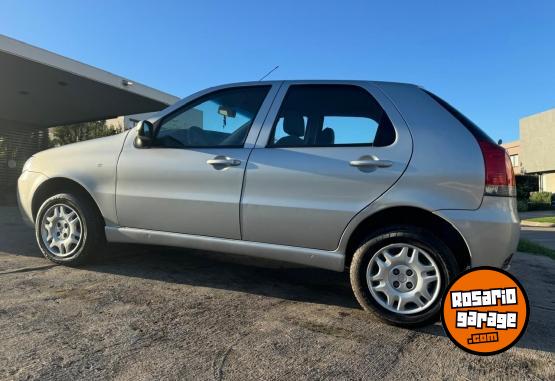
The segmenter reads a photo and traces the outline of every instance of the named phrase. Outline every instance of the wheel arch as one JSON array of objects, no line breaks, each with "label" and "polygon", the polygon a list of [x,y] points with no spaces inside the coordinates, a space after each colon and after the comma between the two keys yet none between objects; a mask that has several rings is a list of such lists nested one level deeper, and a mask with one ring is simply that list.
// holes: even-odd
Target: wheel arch
[{"label": "wheel arch", "polygon": [[83,185],[76,181],[68,178],[60,177],[56,177],[54,178],[50,178],[46,180],[37,188],[32,197],[31,208],[33,220],[34,222],[40,207],[44,201],[55,194],[64,193],[70,193],[82,196],[93,206],[105,225],[105,220],[96,201],[91,194]]},{"label": "wheel arch", "polygon": [[400,206],[383,209],[367,217],[360,222],[349,236],[346,246],[345,253],[345,265],[348,269],[351,263],[353,255],[359,243],[373,231],[396,224],[406,224],[428,229],[435,233],[448,245],[455,255],[460,271],[471,264],[471,254],[467,244],[460,232],[448,221],[430,211],[421,208],[409,206]]}]

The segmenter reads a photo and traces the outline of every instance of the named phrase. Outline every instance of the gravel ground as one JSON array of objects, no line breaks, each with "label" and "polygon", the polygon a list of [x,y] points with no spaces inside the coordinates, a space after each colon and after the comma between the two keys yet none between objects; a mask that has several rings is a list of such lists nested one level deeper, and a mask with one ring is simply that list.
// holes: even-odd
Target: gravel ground
[{"label": "gravel ground", "polygon": [[21,224],[14,208],[0,208],[0,379],[108,379],[131,380],[180,379],[210,380],[214,379],[263,380],[282,379],[532,379],[555,379],[555,298],[552,291],[555,281],[555,260],[518,253],[510,270],[524,283],[533,307],[528,331],[518,344],[507,352],[493,357],[482,357],[465,354],[446,338],[439,324],[416,330],[407,330],[386,325],[359,308],[350,290],[346,274],[306,268],[215,253],[115,245],[95,263],[79,269],[55,266],[41,257],[35,247],[33,232]]}]

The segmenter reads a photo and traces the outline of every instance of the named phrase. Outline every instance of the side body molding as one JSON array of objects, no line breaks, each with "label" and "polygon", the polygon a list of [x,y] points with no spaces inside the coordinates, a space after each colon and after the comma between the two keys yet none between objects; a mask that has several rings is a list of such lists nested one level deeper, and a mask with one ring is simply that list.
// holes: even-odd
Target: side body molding
[{"label": "side body molding", "polygon": [[164,232],[140,229],[107,226],[105,229],[107,240],[111,242],[130,243],[140,242],[146,244],[171,246],[202,250],[217,251],[246,256],[269,259],[321,268],[340,272],[344,270],[344,254],[336,251],[332,252],[323,250],[301,248],[289,246],[210,237],[177,233]]}]

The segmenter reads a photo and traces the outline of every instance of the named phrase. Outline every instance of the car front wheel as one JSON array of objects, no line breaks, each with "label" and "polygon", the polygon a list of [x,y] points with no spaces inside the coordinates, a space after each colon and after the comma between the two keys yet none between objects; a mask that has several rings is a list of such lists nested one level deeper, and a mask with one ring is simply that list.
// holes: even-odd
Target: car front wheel
[{"label": "car front wheel", "polygon": [[52,262],[69,265],[77,265],[85,262],[101,249],[106,240],[103,229],[103,224],[98,212],[89,200],[82,196],[64,193],[55,195],[45,200],[39,209],[35,220],[35,229],[37,242],[44,256]]},{"label": "car front wheel", "polygon": [[390,323],[406,326],[422,325],[436,321],[439,315],[443,292],[457,271],[457,264],[451,249],[429,230],[411,226],[394,226],[374,233],[362,242],[354,254],[350,270],[351,285],[358,301],[365,310],[373,311],[380,317]]}]

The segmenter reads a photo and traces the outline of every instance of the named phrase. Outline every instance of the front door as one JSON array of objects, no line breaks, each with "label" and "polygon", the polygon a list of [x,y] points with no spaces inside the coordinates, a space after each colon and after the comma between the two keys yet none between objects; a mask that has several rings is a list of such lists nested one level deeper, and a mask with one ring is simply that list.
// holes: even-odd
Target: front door
[{"label": "front door", "polygon": [[116,199],[118,221],[120,226],[160,231],[236,239],[240,239],[239,204],[245,168],[252,145],[245,147],[246,140],[262,122],[270,102],[263,103],[268,96],[271,85],[232,87],[210,93],[188,103],[155,122],[156,134],[151,148],[136,148],[133,143],[137,131],[131,131],[126,141],[118,163]]},{"label": "front door", "polygon": [[294,84],[282,88],[276,100],[277,106],[270,111],[256,147],[252,152],[247,169],[242,207],[243,239],[253,241],[328,250],[336,250],[342,234],[351,219],[360,211],[376,199],[395,183],[407,166],[412,152],[412,140],[404,122],[388,99],[372,85],[331,84]]}]

